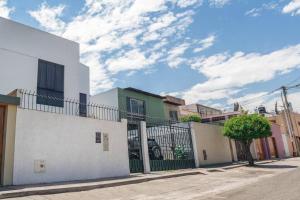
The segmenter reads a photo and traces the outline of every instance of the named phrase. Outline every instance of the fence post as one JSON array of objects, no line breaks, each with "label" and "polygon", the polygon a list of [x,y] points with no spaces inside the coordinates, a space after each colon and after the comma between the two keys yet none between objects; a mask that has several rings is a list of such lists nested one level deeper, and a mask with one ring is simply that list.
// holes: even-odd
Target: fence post
[{"label": "fence post", "polygon": [[141,141],[142,153],[143,159],[144,173],[150,173],[151,169],[150,168],[150,164],[148,148],[148,140],[147,136],[146,123],[145,121],[141,121],[140,123],[141,133]]},{"label": "fence post", "polygon": [[194,157],[195,163],[195,167],[198,168],[200,167],[199,157],[198,154],[197,143],[197,139],[194,127],[194,123],[196,122],[189,122],[189,126],[191,134],[192,141],[193,147]]}]

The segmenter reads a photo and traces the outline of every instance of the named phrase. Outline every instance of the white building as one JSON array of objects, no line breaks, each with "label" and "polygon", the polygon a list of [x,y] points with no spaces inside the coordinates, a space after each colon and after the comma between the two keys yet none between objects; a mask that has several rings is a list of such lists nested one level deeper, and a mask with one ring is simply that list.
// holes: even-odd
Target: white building
[{"label": "white building", "polygon": [[119,119],[118,110],[107,107],[101,107],[87,104],[89,93],[89,68],[79,62],[79,44],[74,42],[0,17],[0,153],[0,185],[13,185],[43,183],[78,180],[96,179],[100,178],[125,176],[129,176],[129,164],[127,138],[127,121]]},{"label": "white building", "polygon": [[34,91],[44,95],[48,93],[52,96],[62,97],[66,98],[79,99],[80,93],[89,96],[89,68],[79,62],[79,44],[75,42],[38,30],[10,20],[6,19],[0,17],[0,58],[1,62],[0,67],[0,94],[7,94],[16,89],[24,89]]}]

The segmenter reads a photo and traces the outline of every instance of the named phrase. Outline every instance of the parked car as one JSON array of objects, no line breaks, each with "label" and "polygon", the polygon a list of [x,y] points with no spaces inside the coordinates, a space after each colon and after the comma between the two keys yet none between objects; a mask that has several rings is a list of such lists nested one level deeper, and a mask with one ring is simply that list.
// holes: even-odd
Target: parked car
[{"label": "parked car", "polygon": [[[148,148],[149,156],[150,160],[163,160],[163,155],[162,157],[161,149],[157,142],[156,143],[155,139],[148,139]],[[140,152],[141,150],[140,141],[138,137],[133,137],[135,138],[128,139],[129,151],[129,159],[140,159]]]}]

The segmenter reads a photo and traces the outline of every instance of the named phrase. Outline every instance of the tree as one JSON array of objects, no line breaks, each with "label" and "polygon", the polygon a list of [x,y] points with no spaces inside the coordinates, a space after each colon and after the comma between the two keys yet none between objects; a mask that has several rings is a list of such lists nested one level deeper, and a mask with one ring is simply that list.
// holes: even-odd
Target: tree
[{"label": "tree", "polygon": [[251,154],[250,147],[253,140],[254,139],[260,138],[267,137],[272,135],[271,131],[271,127],[269,122],[266,118],[262,116],[257,114],[253,114],[249,115],[244,114],[236,117],[234,117],[225,122],[224,127],[224,135],[232,139],[239,141],[242,145],[245,151],[245,155],[248,161],[250,166],[254,166],[254,161],[252,156]]},{"label": "tree", "polygon": [[190,114],[192,115],[187,115],[182,117],[181,120],[183,122],[201,122],[201,117],[200,116],[195,114]]}]

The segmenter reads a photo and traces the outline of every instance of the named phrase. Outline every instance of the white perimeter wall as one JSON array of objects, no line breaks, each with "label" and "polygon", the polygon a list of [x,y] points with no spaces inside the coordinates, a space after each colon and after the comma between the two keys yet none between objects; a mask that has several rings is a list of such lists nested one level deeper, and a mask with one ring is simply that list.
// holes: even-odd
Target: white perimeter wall
[{"label": "white perimeter wall", "polygon": [[90,97],[91,102],[100,105],[104,105],[111,106],[117,108],[118,108],[118,88],[114,88],[114,89],[109,90],[105,92],[101,93],[95,95]]},{"label": "white perimeter wall", "polygon": [[[195,135],[195,141],[198,155],[198,158],[200,166],[207,165],[225,163],[232,162],[232,157],[230,148],[229,139],[222,134],[222,127],[220,126],[208,124],[204,124],[192,122],[191,126]],[[234,159],[236,159],[236,154],[234,142],[232,140],[232,146]],[[204,160],[203,150],[206,150],[207,158],[207,160]]]},{"label": "white perimeter wall", "polygon": [[[35,111],[18,109],[17,114],[14,163],[13,182],[14,185],[38,183],[44,183],[64,181],[94,179],[98,178],[128,176],[129,174],[129,167],[127,137],[127,124],[126,120],[121,122],[103,121],[93,119]],[[109,151],[103,151],[103,134],[101,144],[95,142],[95,132],[109,133]],[[34,173],[34,160],[44,160],[46,164],[46,171],[43,173]]]},{"label": "white perimeter wall", "polygon": [[65,66],[65,76],[64,80],[65,86],[65,97],[78,99],[80,91],[89,95],[89,77],[82,78],[81,76],[88,76],[88,68],[85,68],[79,61],[79,44],[75,42],[38,30],[10,20],[6,19],[0,17],[0,58],[1,62],[0,67],[0,94],[7,94],[16,89],[25,89],[33,91],[37,91],[37,81],[38,59],[42,59],[51,62],[57,63]]}]

